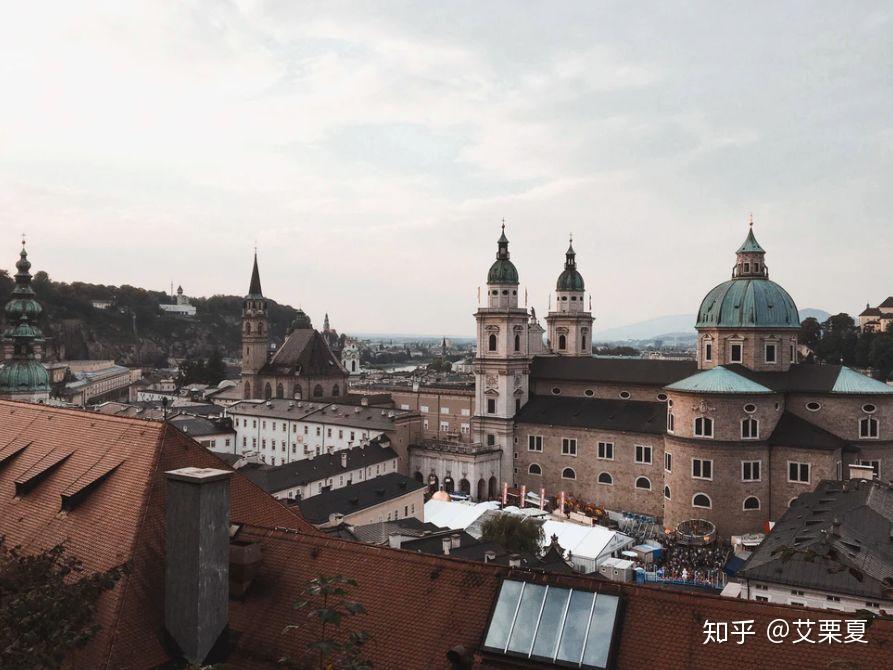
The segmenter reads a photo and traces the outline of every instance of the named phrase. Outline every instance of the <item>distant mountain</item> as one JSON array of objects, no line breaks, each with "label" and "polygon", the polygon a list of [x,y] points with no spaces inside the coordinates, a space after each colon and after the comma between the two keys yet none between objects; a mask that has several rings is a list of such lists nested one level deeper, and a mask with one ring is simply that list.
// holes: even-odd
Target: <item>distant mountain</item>
[{"label": "distant mountain", "polygon": [[[683,314],[659,317],[616,328],[607,329],[602,331],[596,330],[593,337],[595,342],[621,342],[633,340],[643,340],[660,339],[666,341],[695,336],[694,325],[697,318],[695,314]],[[808,317],[814,317],[820,322],[824,321],[830,316],[828,312],[820,309],[813,308],[799,309],[799,317],[801,321]]]}]

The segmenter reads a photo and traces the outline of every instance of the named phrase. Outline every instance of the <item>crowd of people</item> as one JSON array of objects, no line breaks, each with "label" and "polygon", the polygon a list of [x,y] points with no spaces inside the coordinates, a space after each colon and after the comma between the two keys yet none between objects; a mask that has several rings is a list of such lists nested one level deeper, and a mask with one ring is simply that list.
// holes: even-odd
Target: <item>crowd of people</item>
[{"label": "crowd of people", "polygon": [[674,539],[667,539],[664,550],[654,569],[658,577],[665,579],[678,580],[706,584],[717,584],[722,581],[723,569],[732,551],[730,546],[716,542],[705,546],[695,546],[679,543]]}]

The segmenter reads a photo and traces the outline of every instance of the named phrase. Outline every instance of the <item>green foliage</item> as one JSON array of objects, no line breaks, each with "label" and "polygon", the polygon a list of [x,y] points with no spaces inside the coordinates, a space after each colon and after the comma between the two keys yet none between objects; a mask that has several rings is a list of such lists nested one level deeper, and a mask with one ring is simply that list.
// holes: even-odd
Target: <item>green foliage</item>
[{"label": "green foliage", "polygon": [[821,338],[822,329],[821,325],[815,317],[808,317],[802,321],[799,336],[799,343],[804,345],[813,350],[816,349]]},{"label": "green foliage", "polygon": [[181,386],[196,383],[202,383],[212,385],[218,384],[226,375],[226,367],[219,349],[215,349],[207,361],[201,358],[193,360],[187,359],[181,362],[177,382]]},{"label": "green foliage", "polygon": [[542,526],[523,517],[510,514],[498,514],[486,519],[482,525],[482,540],[498,543],[510,551],[538,555],[544,538]]},{"label": "green foliage", "polygon": [[309,625],[315,630],[314,639],[306,647],[303,657],[299,659],[284,657],[279,661],[284,665],[295,668],[317,668],[321,670],[370,670],[372,663],[362,658],[361,648],[369,638],[369,634],[362,631],[352,631],[342,634],[342,625],[352,617],[365,614],[366,610],[361,603],[349,599],[349,587],[357,587],[356,581],[342,576],[320,576],[310,581],[301,594],[301,599],[294,604],[294,609],[305,612],[306,617],[303,623],[287,626],[283,632],[295,631]]},{"label": "green foliage", "polygon": [[594,352],[598,355],[611,356],[622,356],[637,357],[641,355],[641,352],[636,348],[628,346],[601,346],[595,348]]},{"label": "green foliage", "polygon": [[24,670],[46,670],[61,667],[68,651],[85,646],[100,628],[95,621],[97,602],[102,593],[113,588],[124,571],[122,567],[104,572],[87,573],[79,560],[67,554],[61,544],[37,554],[25,555],[19,547],[7,548],[0,537],[0,667]]},{"label": "green foliage", "polygon": [[821,325],[813,318],[807,318],[801,323],[800,342],[809,346],[814,350],[819,361],[832,364],[841,364],[876,370],[882,380],[887,380],[893,372],[893,332],[880,333],[862,332],[856,327],[854,319],[849,315],[842,313],[830,317]]}]

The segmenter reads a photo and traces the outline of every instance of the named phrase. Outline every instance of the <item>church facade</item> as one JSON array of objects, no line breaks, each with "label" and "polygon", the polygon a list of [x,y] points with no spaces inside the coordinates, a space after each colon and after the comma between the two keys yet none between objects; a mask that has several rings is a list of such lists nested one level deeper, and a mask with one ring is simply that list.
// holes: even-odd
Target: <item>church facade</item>
[{"label": "church facade", "polygon": [[281,346],[271,356],[271,345],[269,332],[268,303],[262,292],[256,253],[255,255],[249,291],[243,300],[242,319],[242,345],[241,394],[243,399],[287,398],[291,399],[338,398],[348,393],[348,374],[332,351],[325,337],[313,328],[310,318],[300,309]]},{"label": "church facade", "polygon": [[518,306],[519,273],[510,258],[504,229],[488,276],[486,305],[476,311],[478,352],[475,362],[474,442],[501,450],[500,481],[554,497],[561,492],[610,509],[651,515],[668,527],[697,517],[713,521],[722,535],[762,531],[768,521],[777,519],[798,495],[812,490],[821,479],[841,479],[851,463],[871,465],[878,477],[888,480],[893,472],[893,388],[843,366],[799,363],[797,341],[799,318],[795,302],[781,286],[770,280],[764,252],[751,229],[737,253],[731,278],[710,290],[700,305],[695,326],[698,333],[697,357],[694,361],[594,358],[591,353],[593,318],[572,244],[568,249],[546,320],[546,342],[533,312]]}]

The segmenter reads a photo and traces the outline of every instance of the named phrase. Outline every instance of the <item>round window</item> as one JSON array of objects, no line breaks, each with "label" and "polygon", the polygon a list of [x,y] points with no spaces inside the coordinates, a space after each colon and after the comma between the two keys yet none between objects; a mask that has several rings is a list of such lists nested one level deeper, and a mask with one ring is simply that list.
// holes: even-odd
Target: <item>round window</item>
[{"label": "round window", "polygon": [[876,406],[873,404],[864,404],[862,407],[863,412],[870,413],[874,413],[876,410]]},{"label": "round window", "polygon": [[673,406],[673,401],[674,400],[670,399],[666,402],[668,402],[668,406],[671,407]]},{"label": "round window", "polygon": [[751,413],[755,412],[756,408],[755,404],[749,403],[745,404],[743,408],[746,413]]},{"label": "round window", "polygon": [[620,391],[619,397],[623,399],[629,399],[630,397],[630,393],[626,391],[622,391],[621,393]]},{"label": "round window", "polygon": [[807,410],[815,412],[821,409],[821,404],[817,402],[813,401],[806,403],[806,408]]},{"label": "round window", "polygon": [[591,389],[586,389],[584,392],[584,394],[588,397],[590,397],[594,396],[594,391]]},{"label": "round window", "polygon": [[558,395],[561,393],[561,389],[558,387],[553,387],[552,390],[552,394],[554,395]]},{"label": "round window", "polygon": [[657,395],[657,400],[662,402],[667,401],[667,395],[663,393],[661,393]]}]

